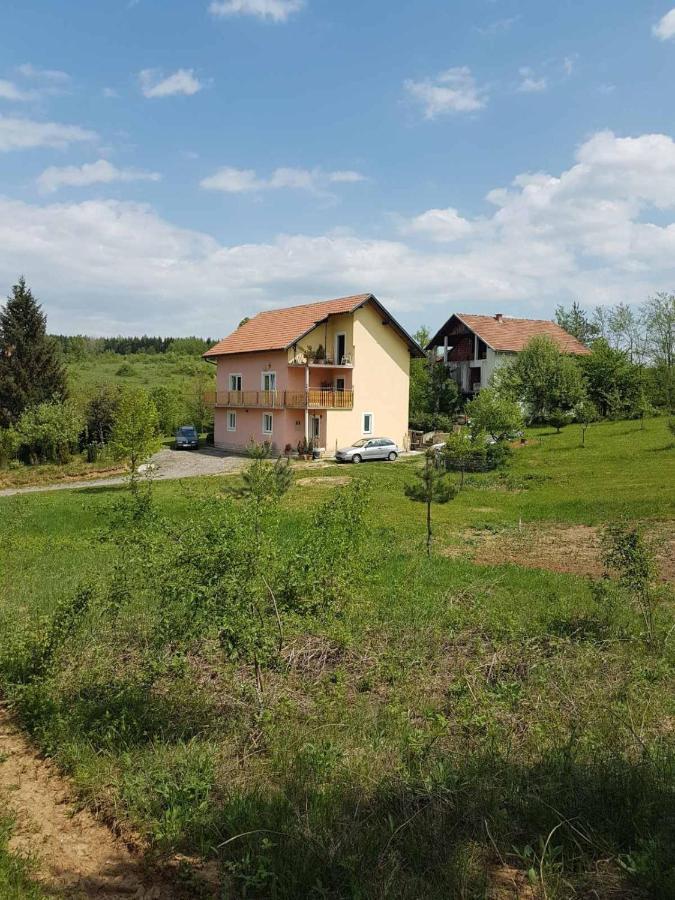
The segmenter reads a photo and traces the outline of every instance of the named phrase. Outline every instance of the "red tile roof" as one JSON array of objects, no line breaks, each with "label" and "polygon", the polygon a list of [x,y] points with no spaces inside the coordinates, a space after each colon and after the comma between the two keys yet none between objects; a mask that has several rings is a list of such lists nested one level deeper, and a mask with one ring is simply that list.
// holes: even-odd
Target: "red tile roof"
[{"label": "red tile roof", "polygon": [[[590,350],[553,321],[467,314],[456,314],[453,318],[457,318],[489,346],[494,350],[505,352],[521,352],[533,337],[544,335],[553,340],[563,353],[577,355],[589,354]],[[432,341],[432,345],[437,338],[442,338],[450,320],[449,320]]]},{"label": "red tile roof", "polygon": [[253,317],[235,331],[208,350],[203,356],[209,358],[238,353],[277,350],[286,350],[329,316],[344,313],[352,313],[369,301],[374,302],[398,330],[411,347],[415,355],[421,355],[421,349],[388,314],[372,294],[363,294],[262,312]]}]

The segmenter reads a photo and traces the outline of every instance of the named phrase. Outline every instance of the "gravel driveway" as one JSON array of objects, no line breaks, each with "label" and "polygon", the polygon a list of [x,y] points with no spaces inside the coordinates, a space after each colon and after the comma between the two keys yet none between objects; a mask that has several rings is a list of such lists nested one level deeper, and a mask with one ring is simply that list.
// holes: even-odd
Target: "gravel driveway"
[{"label": "gravel driveway", "polygon": [[[153,480],[168,480],[213,475],[220,475],[240,471],[249,461],[246,457],[232,455],[213,448],[202,448],[196,451],[177,451],[164,448],[153,456],[149,462],[157,468],[153,473]],[[107,478],[60,482],[51,484],[14,488],[0,490],[0,497],[21,494],[60,490],[82,489],[110,485],[124,484],[127,480],[123,475]]]}]

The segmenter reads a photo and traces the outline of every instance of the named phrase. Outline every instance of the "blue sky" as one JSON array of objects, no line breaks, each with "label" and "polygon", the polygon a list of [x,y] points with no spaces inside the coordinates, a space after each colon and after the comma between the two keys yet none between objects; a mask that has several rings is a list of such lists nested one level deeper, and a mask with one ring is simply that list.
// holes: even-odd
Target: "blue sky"
[{"label": "blue sky", "polygon": [[0,289],[4,294],[22,271],[44,305],[53,331],[98,333],[225,334],[244,316],[265,308],[372,290],[412,329],[423,323],[436,327],[455,310],[550,317],[557,303],[640,302],[653,291],[675,288],[675,7],[655,0],[553,4],[521,0],[213,0],[8,0],[3,9],[3,56],[0,65]]}]

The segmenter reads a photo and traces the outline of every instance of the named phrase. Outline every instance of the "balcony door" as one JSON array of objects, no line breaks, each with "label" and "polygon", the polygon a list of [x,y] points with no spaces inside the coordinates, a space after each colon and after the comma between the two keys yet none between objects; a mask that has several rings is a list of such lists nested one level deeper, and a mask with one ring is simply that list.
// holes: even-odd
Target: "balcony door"
[{"label": "balcony door", "polygon": [[341,365],[346,356],[346,333],[338,333],[336,336],[336,345],[335,362],[337,365]]},{"label": "balcony door", "polygon": [[315,447],[319,444],[320,440],[321,426],[321,420],[319,416],[312,416],[310,420],[310,437]]}]

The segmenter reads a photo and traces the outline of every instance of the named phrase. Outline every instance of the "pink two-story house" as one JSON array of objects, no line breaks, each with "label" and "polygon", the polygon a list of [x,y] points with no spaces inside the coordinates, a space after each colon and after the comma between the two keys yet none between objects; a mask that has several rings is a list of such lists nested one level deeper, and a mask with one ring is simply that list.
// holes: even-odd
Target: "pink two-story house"
[{"label": "pink two-story house", "polygon": [[217,389],[214,401],[214,440],[219,448],[242,451],[253,442],[269,441],[279,453],[305,439],[328,454],[364,436],[388,437],[405,447],[408,425],[410,357],[423,357],[423,351],[371,293],[258,313],[203,355],[217,364]]}]

